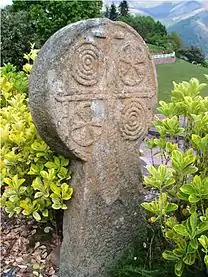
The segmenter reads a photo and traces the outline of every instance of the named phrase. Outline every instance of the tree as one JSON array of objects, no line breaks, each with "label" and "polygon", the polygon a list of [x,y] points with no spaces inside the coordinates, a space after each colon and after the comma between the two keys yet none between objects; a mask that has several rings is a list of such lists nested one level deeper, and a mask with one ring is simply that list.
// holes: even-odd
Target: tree
[{"label": "tree", "polygon": [[119,15],[123,16],[127,16],[129,12],[128,2],[126,0],[122,0],[124,1],[120,2],[119,7]]},{"label": "tree", "polygon": [[167,31],[165,26],[159,21],[158,20],[155,24],[155,32],[162,36],[166,36],[167,35]]},{"label": "tree", "polygon": [[110,12],[109,10],[109,6],[107,4],[106,7],[104,8],[106,8],[104,13],[104,17],[109,18]]},{"label": "tree", "polygon": [[204,64],[205,62],[205,55],[200,48],[197,47],[192,45],[192,46],[181,49],[178,51],[178,55],[183,58],[186,57],[184,58],[188,60],[188,61],[192,63],[193,62],[199,63],[200,64]]},{"label": "tree", "polygon": [[34,26],[28,15],[27,11],[22,10],[15,13],[11,13],[7,7],[1,11],[1,43],[2,41],[1,48],[1,67],[3,64],[10,63],[16,65],[20,70],[25,61],[23,57],[24,53],[30,52],[30,47],[31,49],[30,43],[35,43],[37,48],[41,46],[39,39],[36,32],[34,32]]},{"label": "tree", "polygon": [[112,2],[110,9],[109,15],[109,19],[113,20],[113,21],[117,20],[118,15],[116,5],[113,3]]},{"label": "tree", "polygon": [[137,16],[130,15],[126,15],[128,16],[120,16],[119,15],[118,20],[125,22],[135,29],[142,37],[145,41],[151,44],[162,45],[166,42],[167,32],[167,31],[164,25],[162,25],[159,21],[155,22],[155,20],[150,16],[141,16],[135,15]]},{"label": "tree", "polygon": [[13,0],[12,9],[15,11],[24,10],[28,11],[30,18],[35,24],[36,29],[38,34],[41,38],[42,44],[54,33],[61,28],[71,23],[81,20],[89,18],[100,17],[100,12],[102,5],[102,1],[81,1],[75,0],[71,1],[59,0],[60,1],[52,0],[48,1],[26,0],[21,1],[17,0]]},{"label": "tree", "polygon": [[[82,1],[74,0],[70,1],[60,0],[59,1],[53,0],[48,1],[26,0],[14,0],[11,8],[3,9],[1,13],[5,13],[1,26],[4,31],[2,35],[2,47],[3,51],[2,56],[2,60],[4,63],[11,62],[11,56],[13,64],[21,68],[22,64],[22,58],[24,53],[29,51],[30,42],[36,42],[36,47],[41,47],[50,36],[63,27],[71,23],[81,20],[91,18],[100,17],[101,13],[102,1]],[[20,12],[25,14],[22,19],[20,15]],[[12,43],[9,41],[12,36]]]},{"label": "tree", "polygon": [[182,39],[180,37],[176,32],[172,32],[169,36],[168,34],[168,39],[172,42],[174,50],[173,48],[173,50],[177,52],[178,50],[184,47],[184,43]]}]

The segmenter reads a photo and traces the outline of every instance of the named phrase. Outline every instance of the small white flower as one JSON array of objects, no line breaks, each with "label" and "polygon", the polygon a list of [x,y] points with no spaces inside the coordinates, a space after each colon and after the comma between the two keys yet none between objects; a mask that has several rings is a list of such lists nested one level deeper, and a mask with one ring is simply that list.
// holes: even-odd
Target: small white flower
[{"label": "small white flower", "polygon": [[147,245],[144,241],[143,243],[143,247],[146,248],[147,246]]},{"label": "small white flower", "polygon": [[137,257],[134,257],[134,260],[137,260]]}]

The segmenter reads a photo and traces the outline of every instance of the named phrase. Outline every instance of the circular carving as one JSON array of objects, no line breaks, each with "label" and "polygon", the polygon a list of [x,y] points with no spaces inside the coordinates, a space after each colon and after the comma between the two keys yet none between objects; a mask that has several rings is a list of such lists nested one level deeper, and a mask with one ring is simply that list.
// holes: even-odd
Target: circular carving
[{"label": "circular carving", "polygon": [[120,129],[122,134],[125,139],[131,140],[135,140],[139,138],[141,138],[146,134],[147,130],[147,119],[148,111],[146,107],[142,102],[137,99],[133,99],[128,101],[128,102],[125,106],[122,112],[121,123],[121,127]]},{"label": "circular carving", "polygon": [[98,139],[101,133],[101,129],[102,125],[101,121],[93,117],[90,103],[83,103],[78,106],[77,110],[72,119],[73,123],[72,124],[71,138],[79,145],[83,147],[85,147],[89,146]]},{"label": "circular carving", "polygon": [[119,68],[119,75],[123,83],[128,86],[133,86],[137,85],[142,82],[145,76],[145,72],[146,68],[145,59],[146,58],[142,50],[138,47],[134,47],[128,44],[128,45],[124,46],[121,52],[120,51]]},{"label": "circular carving", "polygon": [[86,86],[90,86],[94,85],[98,82],[99,78],[100,63],[101,55],[101,50],[95,45],[91,43],[83,43],[76,49],[74,55],[74,59],[72,71],[72,75],[75,80],[79,83]]}]

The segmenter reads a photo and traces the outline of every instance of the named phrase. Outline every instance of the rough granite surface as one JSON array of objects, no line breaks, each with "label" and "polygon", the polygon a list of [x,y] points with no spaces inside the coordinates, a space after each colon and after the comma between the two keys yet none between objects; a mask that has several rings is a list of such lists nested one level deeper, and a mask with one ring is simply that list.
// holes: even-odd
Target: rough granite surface
[{"label": "rough granite surface", "polygon": [[120,259],[126,249],[131,247],[139,233],[144,232],[144,221],[139,206],[143,198],[142,177],[139,156],[139,146],[151,124],[156,103],[157,83],[155,69],[147,48],[144,42],[137,32],[124,23],[111,21],[103,18],[82,21],[66,26],[54,34],[42,47],[31,72],[29,99],[33,119],[41,136],[53,149],[72,159],[71,166],[73,173],[71,185],[74,189],[74,196],[68,203],[68,208],[64,216],[64,237],[61,250],[60,271],[60,277],[105,277],[109,276],[108,270]]}]

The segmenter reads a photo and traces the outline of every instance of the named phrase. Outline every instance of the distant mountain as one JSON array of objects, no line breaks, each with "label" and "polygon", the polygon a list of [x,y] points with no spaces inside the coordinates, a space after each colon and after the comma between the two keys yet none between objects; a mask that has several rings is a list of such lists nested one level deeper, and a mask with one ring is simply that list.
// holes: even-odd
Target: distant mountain
[{"label": "distant mountain", "polygon": [[199,13],[193,15],[179,21],[171,26],[168,27],[168,31],[171,32],[175,32],[179,34],[179,35],[183,40],[186,46],[193,45],[195,45],[201,48],[208,57],[208,12],[204,11],[200,11]]},{"label": "distant mountain", "polygon": [[194,45],[200,47],[205,53],[208,57],[208,5],[205,5],[205,2],[193,1],[183,2],[177,3],[163,3],[157,6],[146,8],[139,8],[146,13],[150,15],[154,18],[159,20],[166,25],[168,32],[174,32],[178,33],[183,40],[186,46]]},{"label": "distant mountain", "polygon": [[183,40],[186,46],[195,45],[201,48],[208,57],[208,7],[205,6],[203,2],[193,1],[185,2],[177,4],[169,13],[168,20],[164,19],[162,20],[165,25],[166,23],[168,32],[174,32],[178,33]]},{"label": "distant mountain", "polygon": [[[155,19],[161,21],[167,28],[168,32],[176,32],[180,35],[184,42],[187,46],[191,45],[195,45],[201,48],[206,54],[208,56],[208,0],[199,1],[193,0],[188,1],[182,1],[178,2],[174,1],[164,2],[157,2],[158,4],[151,5],[147,5],[144,1],[128,1],[130,10],[131,13],[141,15],[147,15],[151,16]],[[122,1],[116,0],[115,3],[118,4]],[[106,0],[109,4],[114,1]],[[154,1],[149,1],[152,3]]]},{"label": "distant mountain", "polygon": [[163,3],[156,6],[150,7],[148,8],[144,7],[145,8],[141,7],[143,6],[137,7],[141,10],[153,17],[159,19],[163,19],[167,17],[167,16],[170,12],[176,5],[170,2],[166,2],[168,3]]},{"label": "distant mountain", "polygon": [[168,16],[172,16],[171,17],[173,20],[176,16],[177,18],[181,16],[182,18],[185,14],[186,15],[203,8],[203,4],[201,2],[195,1],[191,1],[187,2],[182,2],[175,5],[173,7],[169,12]]}]

